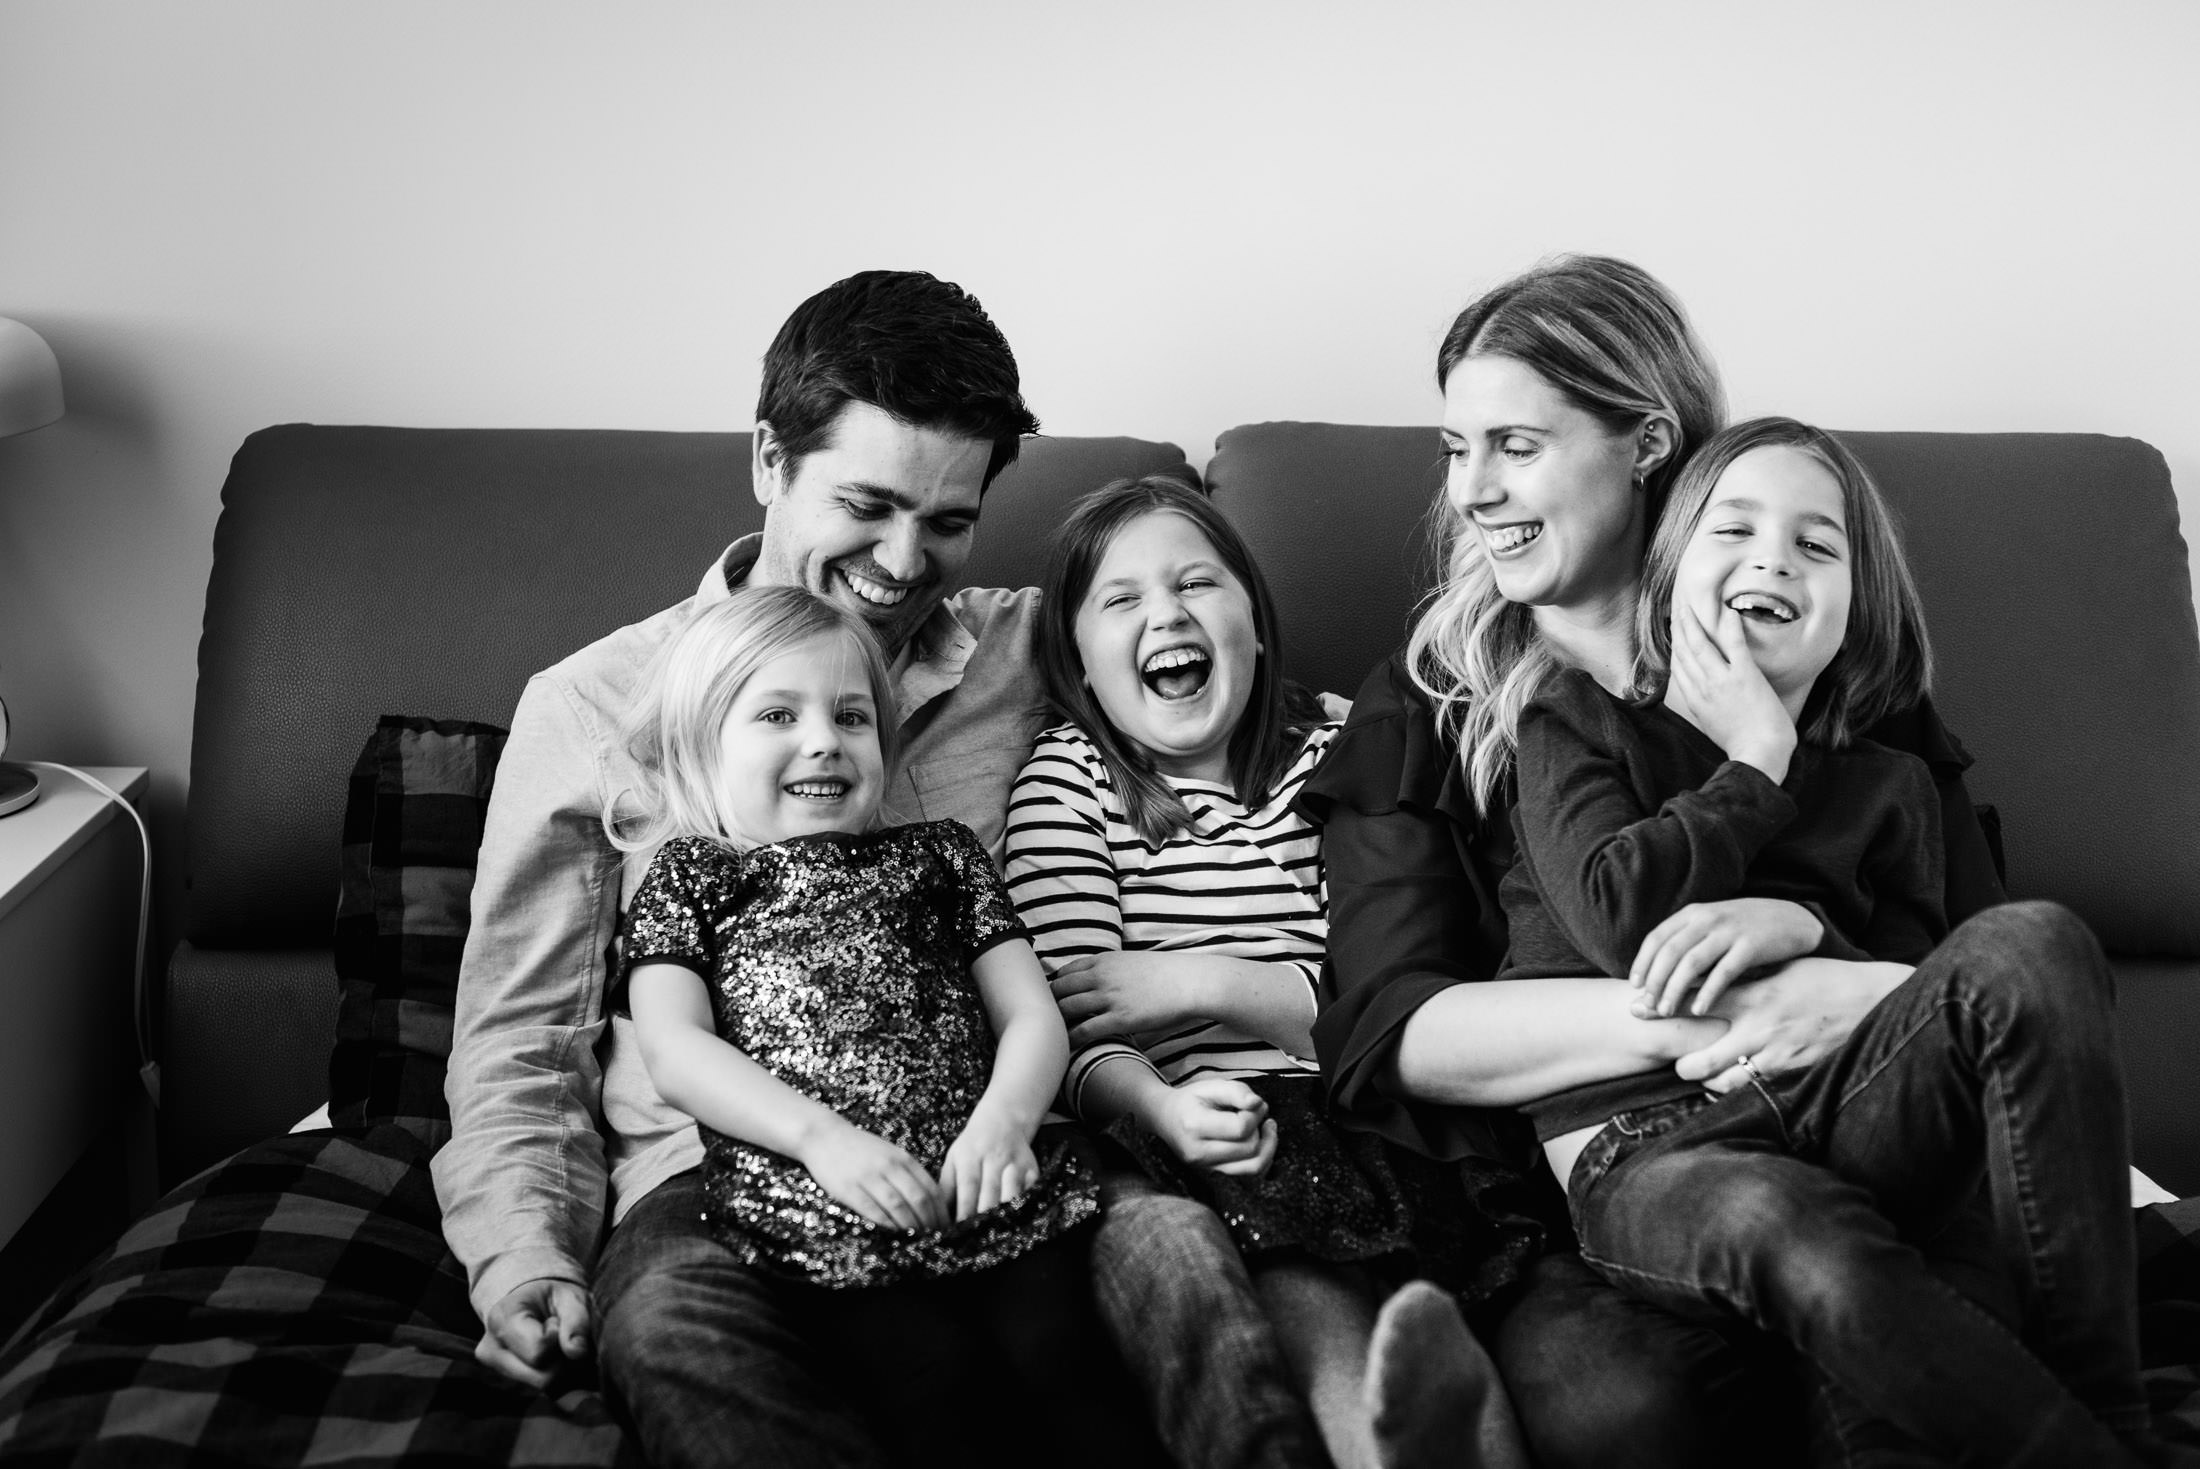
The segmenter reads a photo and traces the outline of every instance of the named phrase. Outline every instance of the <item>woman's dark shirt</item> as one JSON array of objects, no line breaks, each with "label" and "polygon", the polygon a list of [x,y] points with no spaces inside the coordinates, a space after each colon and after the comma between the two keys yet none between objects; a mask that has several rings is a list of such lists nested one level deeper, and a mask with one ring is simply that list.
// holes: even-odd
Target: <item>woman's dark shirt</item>
[{"label": "woman's dark shirt", "polygon": [[[1807,908],[1822,925],[1818,957],[1918,963],[1945,935],[1943,864],[1936,795],[1930,770],[1920,758],[1862,739],[1840,750],[1801,744],[1779,783],[1754,766],[1733,760],[1701,730],[1662,705],[1638,705],[1613,697],[1583,671],[1566,669],[1549,681],[1522,713],[1515,763],[1517,794],[1512,821],[1518,858],[1499,886],[1511,947],[1499,980],[1626,974],[1649,933],[1687,905],[1750,897],[1784,900]],[[1544,1140],[1700,1089],[1664,1066],[1551,1094],[1521,1107]]]},{"label": "woman's dark shirt", "polygon": [[[1526,1168],[1535,1158],[1534,1134],[1517,1111],[1431,1103],[1405,1095],[1396,1075],[1397,1049],[1407,1021],[1429,998],[1453,985],[1494,978],[1509,944],[1497,887],[1514,859],[1509,792],[1486,819],[1477,812],[1454,744],[1439,733],[1432,703],[1411,681],[1402,650],[1368,676],[1342,733],[1298,799],[1301,810],[1324,826],[1324,862],[1330,889],[1330,936],[1314,1042],[1333,1104],[1361,1125],[1437,1157],[1478,1156]],[[1868,737],[1926,760],[1939,796],[1950,924],[2006,899],[1961,776],[1971,759],[1926,703],[1873,727]]]}]

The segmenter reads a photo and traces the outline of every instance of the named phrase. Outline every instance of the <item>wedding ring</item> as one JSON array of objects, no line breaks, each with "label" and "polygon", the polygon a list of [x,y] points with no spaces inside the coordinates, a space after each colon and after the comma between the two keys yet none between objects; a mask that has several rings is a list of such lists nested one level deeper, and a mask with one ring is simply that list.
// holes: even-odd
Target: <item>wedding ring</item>
[{"label": "wedding ring", "polygon": [[1751,1057],[1747,1055],[1739,1057],[1736,1064],[1747,1073],[1754,1083],[1760,1086],[1764,1085],[1766,1079],[1754,1064]]}]

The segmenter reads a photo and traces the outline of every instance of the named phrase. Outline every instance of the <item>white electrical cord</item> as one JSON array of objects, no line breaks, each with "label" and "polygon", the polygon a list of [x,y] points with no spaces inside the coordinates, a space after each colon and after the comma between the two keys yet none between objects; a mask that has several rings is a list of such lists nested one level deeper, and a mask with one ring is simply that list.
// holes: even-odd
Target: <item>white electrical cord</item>
[{"label": "white electrical cord", "polygon": [[150,913],[152,858],[149,835],[141,814],[126,798],[103,782],[76,767],[49,761],[22,762],[41,769],[66,773],[103,795],[130,816],[138,831],[143,855],[135,959],[133,967],[133,1028],[140,1062],[139,1077],[156,1109],[160,1101],[160,1071],[154,1052],[151,1018],[147,1001],[146,955]]}]

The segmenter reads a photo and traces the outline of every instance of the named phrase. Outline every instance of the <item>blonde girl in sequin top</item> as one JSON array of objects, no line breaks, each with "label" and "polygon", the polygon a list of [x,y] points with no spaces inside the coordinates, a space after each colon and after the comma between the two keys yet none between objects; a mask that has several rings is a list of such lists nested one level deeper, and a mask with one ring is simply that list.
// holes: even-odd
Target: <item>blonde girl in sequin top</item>
[{"label": "blonde girl in sequin top", "polygon": [[772,1272],[829,1363],[846,1368],[850,1388],[884,1440],[907,1462],[1002,1462],[1028,1454],[1034,1433],[1073,1410],[1092,1429],[1064,1452],[1115,1466],[1145,1458],[1142,1435],[1112,1403],[1114,1367],[1084,1307],[1089,1289],[1081,1224],[1097,1214],[1095,1183],[1065,1129],[1039,1130],[1067,1060],[1066,1034],[1030,945],[979,839],[959,822],[873,827],[896,742],[890,679],[877,648],[858,619],[800,588],[750,587],[698,612],[649,668],[628,736],[645,780],[605,813],[615,843],[657,849],[624,924],[623,990],[651,1079],[666,1101],[697,1118],[705,1146],[704,1189],[714,1238],[737,1258]]},{"label": "blonde girl in sequin top", "polygon": [[1534,1229],[1486,1205],[1459,1172],[1339,1125],[1328,1115],[1310,1038],[1327,929],[1319,834],[1291,805],[1337,731],[1311,698],[1286,691],[1277,623],[1265,584],[1241,539],[1208,499],[1169,478],[1112,484],[1079,502],[1057,536],[1042,597],[1040,651],[1050,702],[1069,722],[1043,733],[1011,796],[1007,840],[1009,884],[1072,1032],[1067,1100],[1118,1151],[1109,1189],[1125,1188],[1124,1173],[1211,1206],[1234,1237],[1315,1423],[1297,1457],[1350,1469],[1427,1464],[1525,1464],[1501,1385],[1449,1292],[1482,1299],[1511,1280],[1534,1245]]}]

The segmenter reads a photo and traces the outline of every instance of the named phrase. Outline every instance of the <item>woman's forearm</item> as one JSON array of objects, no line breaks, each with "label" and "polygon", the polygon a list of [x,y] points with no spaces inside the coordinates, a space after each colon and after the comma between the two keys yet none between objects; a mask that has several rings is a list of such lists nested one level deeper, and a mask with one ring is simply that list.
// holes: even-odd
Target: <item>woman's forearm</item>
[{"label": "woman's forearm", "polygon": [[1629,1011],[1636,992],[1622,980],[1595,977],[1512,980],[1456,985],[1435,995],[1415,1012],[1402,1031],[1395,1064],[1399,1087],[1407,1097],[1448,1105],[1515,1106],[1577,1086],[1659,1068],[1712,1043],[1726,1029],[1724,1020],[1705,1018],[1638,1019]]}]

